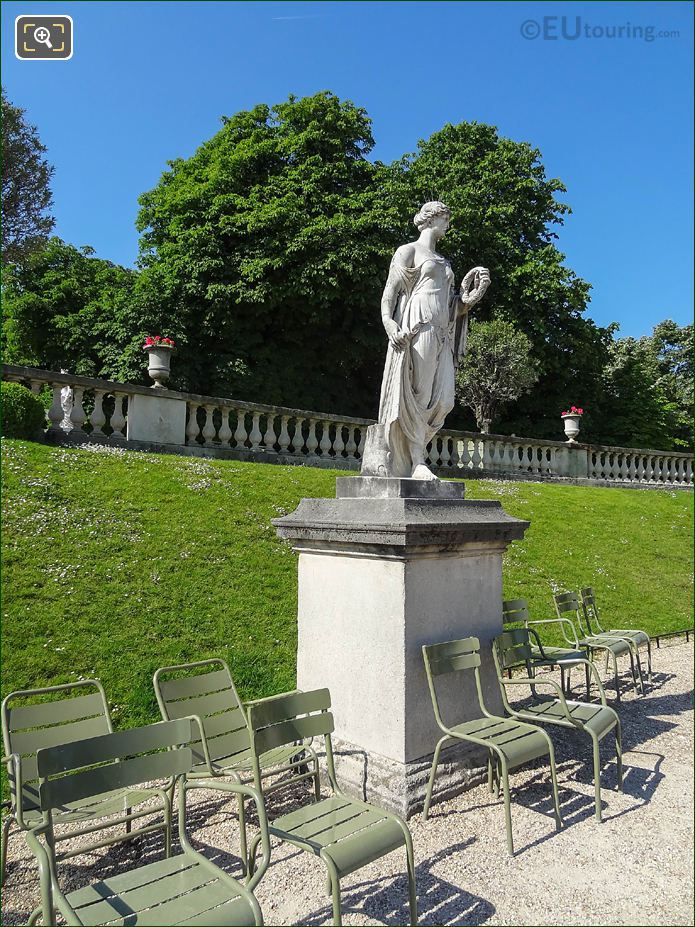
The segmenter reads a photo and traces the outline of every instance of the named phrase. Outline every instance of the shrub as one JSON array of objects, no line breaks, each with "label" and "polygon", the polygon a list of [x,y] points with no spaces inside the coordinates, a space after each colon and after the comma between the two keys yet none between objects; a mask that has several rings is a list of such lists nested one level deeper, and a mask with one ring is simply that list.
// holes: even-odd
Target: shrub
[{"label": "shrub", "polygon": [[9,382],[1,382],[1,411],[2,433],[5,437],[20,438],[35,440],[40,436],[44,428],[46,416],[43,402],[27,388],[17,383]]}]

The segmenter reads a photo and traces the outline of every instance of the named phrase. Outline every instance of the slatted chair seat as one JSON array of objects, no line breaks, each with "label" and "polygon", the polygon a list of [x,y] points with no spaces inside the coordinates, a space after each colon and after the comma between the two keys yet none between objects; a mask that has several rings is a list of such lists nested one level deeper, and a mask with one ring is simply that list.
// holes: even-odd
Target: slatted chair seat
[{"label": "slatted chair seat", "polygon": [[580,590],[581,602],[586,626],[591,630],[614,636],[618,636],[628,641],[632,647],[636,660],[641,681],[642,675],[640,656],[640,647],[645,647],[647,652],[647,667],[650,682],[652,677],[651,640],[646,631],[636,629],[604,628],[600,620],[599,611],[593,587],[585,587]]},{"label": "slatted chair seat", "polygon": [[[83,680],[76,683],[12,692],[2,702],[2,731],[5,756],[2,761],[7,768],[10,787],[11,813],[4,817],[0,850],[0,881],[4,882],[7,845],[10,826],[15,820],[22,832],[38,824],[42,818],[39,806],[37,754],[38,750],[66,744],[112,732],[112,723],[104,690],[98,680]],[[73,827],[58,834],[56,839],[63,841],[82,834],[95,818],[113,815],[115,823],[122,822],[129,831],[133,819],[141,815],[140,804],[152,800],[149,810],[162,811],[165,799],[162,790],[118,788],[71,803],[55,812],[55,822]],[[80,848],[61,851],[61,858],[67,858],[90,849],[90,843],[85,843]],[[170,825],[166,820],[162,826],[166,847],[170,845]]]},{"label": "slatted chair seat", "polygon": [[[247,749],[234,756],[219,758],[212,761],[211,767],[215,775],[225,776],[232,772],[251,773],[253,766],[253,758],[251,750]],[[266,770],[285,764],[303,751],[303,744],[294,744],[289,746],[277,748],[266,753],[260,757],[260,764],[262,769]],[[199,763],[194,768],[191,777],[203,776],[208,778],[210,774],[206,763]]]},{"label": "slatted chair seat", "polygon": [[546,736],[537,728],[508,719],[494,718],[482,718],[452,726],[450,730],[454,734],[483,741],[487,745],[492,746],[504,756],[510,769],[548,754],[548,744]]},{"label": "slatted chair seat", "polygon": [[347,875],[389,852],[405,845],[403,830],[395,821],[379,808],[341,795],[335,795],[276,818],[269,826],[270,834],[279,837],[318,855],[327,855],[332,859],[340,876]]},{"label": "slatted chair seat", "polygon": [[83,925],[199,925],[251,925],[255,923],[253,913],[244,897],[234,893],[213,867],[205,865],[198,859],[186,853],[175,857],[158,861],[128,872],[118,874],[67,894],[66,899]]},{"label": "slatted chair seat", "polygon": [[[601,821],[599,740],[615,729],[619,789],[622,781],[622,755],[620,723],[617,713],[607,705],[602,684],[595,666],[586,660],[587,670],[594,673],[599,692],[600,704],[567,700],[561,687],[554,680],[533,674],[531,631],[527,628],[515,628],[504,632],[493,641],[493,656],[505,709],[512,718],[526,721],[546,723],[577,730],[588,735],[592,741],[594,765],[596,818]],[[530,689],[531,697],[521,704],[511,704],[507,691],[520,686]],[[506,679],[504,674],[508,667],[525,665],[527,676]],[[553,689],[556,694],[550,697],[536,691],[540,687]]]},{"label": "slatted chair seat", "polygon": [[[485,704],[480,675],[480,644],[478,638],[470,637],[423,646],[422,651],[435,720],[443,735],[436,744],[423,809],[423,818],[427,820],[441,750],[446,741],[459,739],[488,749],[488,787],[498,795],[500,780],[503,790],[507,847],[510,855],[514,855],[508,771],[528,762],[547,755],[550,767],[552,791],[557,829],[562,827],[553,745],[547,734],[535,726],[520,721],[491,715]],[[473,672],[477,697],[477,718],[453,725],[445,723],[441,713],[435,679],[442,675]]]},{"label": "slatted chair seat", "polygon": [[[298,692],[264,700],[248,707],[254,757],[254,780],[256,788],[260,792],[261,767],[258,759],[269,750],[311,737],[323,737],[326,755],[326,770],[333,794],[314,803],[297,808],[272,820],[269,825],[269,834],[321,858],[327,870],[328,889],[332,896],[334,925],[341,925],[340,879],[393,851],[404,847],[406,851],[411,925],[417,923],[417,902],[412,839],[406,823],[398,816],[375,805],[349,798],[341,792],[336,779],[331,737],[334,727],[329,690],[323,689],[307,692]],[[249,872],[253,874],[258,840],[257,836],[251,844],[249,856]]]},{"label": "slatted chair seat", "polygon": [[[69,925],[218,925],[226,927],[262,924],[262,912],[252,891],[265,872],[271,855],[265,810],[256,790],[233,782],[216,786],[254,800],[257,806],[263,846],[263,862],[245,886],[192,847],[186,829],[186,797],[189,789],[203,787],[202,782],[189,782],[187,778],[194,760],[191,745],[197,725],[190,717],[102,735],[37,751],[41,824],[27,831],[26,840],[39,861],[42,906],[33,912],[28,924],[35,924],[40,914],[44,924],[55,924],[57,911]],[[117,793],[115,786],[128,786],[136,793],[142,782],[171,778],[178,787],[178,822],[180,852],[155,861],[124,871],[121,863],[113,875],[70,890],[62,889],[55,848],[55,813],[79,800],[90,803],[96,786],[106,787],[106,795]],[[107,819],[94,820],[93,832],[106,831],[91,849],[103,848],[128,838],[126,834],[114,838]],[[159,825],[145,822],[132,830],[132,836],[148,834]],[[164,816],[169,822],[171,814],[168,790],[164,792]]]}]

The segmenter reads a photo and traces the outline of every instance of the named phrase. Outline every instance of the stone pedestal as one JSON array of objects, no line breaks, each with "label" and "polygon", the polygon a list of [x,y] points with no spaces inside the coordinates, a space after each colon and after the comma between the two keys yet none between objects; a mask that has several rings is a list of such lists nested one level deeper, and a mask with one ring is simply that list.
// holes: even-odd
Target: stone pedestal
[{"label": "stone pedestal", "polygon": [[[294,513],[274,521],[280,536],[290,540],[299,554],[298,638],[297,686],[304,690],[327,686],[331,691],[336,726],[337,772],[342,785],[350,792],[388,806],[407,816],[422,806],[429,762],[438,738],[421,654],[421,645],[469,636],[480,638],[484,692],[489,710],[502,711],[489,645],[502,626],[502,556],[510,541],[522,538],[529,523],[508,516],[497,501],[465,501],[464,484],[375,477],[337,478],[336,499],[303,499]],[[473,715],[476,702],[473,678],[457,674],[437,679],[444,719],[456,723]],[[481,759],[457,747],[441,760],[445,767],[437,788],[439,793],[467,786]]]}]

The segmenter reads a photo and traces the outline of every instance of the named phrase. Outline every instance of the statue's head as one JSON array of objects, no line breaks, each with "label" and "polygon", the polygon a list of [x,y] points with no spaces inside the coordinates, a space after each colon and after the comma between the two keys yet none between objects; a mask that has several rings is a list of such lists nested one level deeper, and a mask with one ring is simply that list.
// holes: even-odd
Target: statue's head
[{"label": "statue's head", "polygon": [[424,204],[414,218],[413,222],[420,231],[433,225],[435,218],[444,217],[449,221],[451,217],[451,212],[448,206],[440,201],[431,201]]}]

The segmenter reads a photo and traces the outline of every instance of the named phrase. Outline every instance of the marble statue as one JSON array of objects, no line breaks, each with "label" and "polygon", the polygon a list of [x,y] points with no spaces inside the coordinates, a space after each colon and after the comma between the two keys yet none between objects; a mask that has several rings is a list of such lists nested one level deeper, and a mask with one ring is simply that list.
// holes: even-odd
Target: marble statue
[{"label": "marble statue", "polygon": [[436,246],[450,225],[450,210],[443,202],[433,201],[424,204],[413,220],[420,233],[417,240],[399,247],[393,256],[381,304],[382,321],[389,340],[381,390],[378,424],[368,430],[362,466],[362,474],[432,480],[438,479],[425,464],[427,445],[438,432],[455,403],[455,370],[465,351],[469,310],[482,298],[490,283],[489,270],[476,266],[465,275],[458,293],[454,289],[454,275],[447,259],[437,252]]}]

